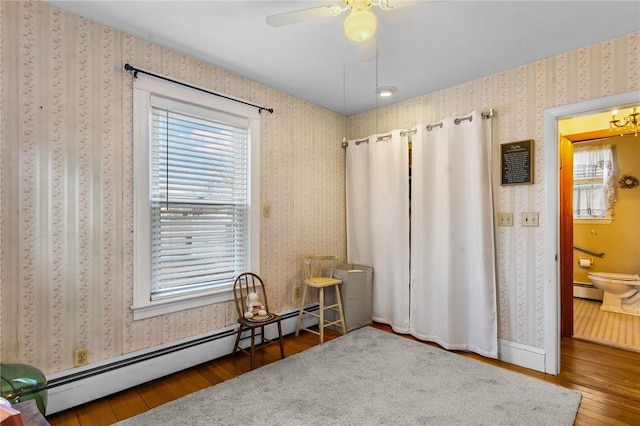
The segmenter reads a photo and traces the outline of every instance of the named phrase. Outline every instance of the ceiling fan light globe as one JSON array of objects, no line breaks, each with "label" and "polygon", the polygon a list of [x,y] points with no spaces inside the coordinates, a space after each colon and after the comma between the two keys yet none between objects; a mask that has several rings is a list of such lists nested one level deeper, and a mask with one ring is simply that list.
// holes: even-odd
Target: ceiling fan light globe
[{"label": "ceiling fan light globe", "polygon": [[355,42],[360,42],[368,40],[375,34],[377,27],[377,20],[374,14],[369,10],[353,10],[347,17],[344,22],[344,31],[347,38]]}]

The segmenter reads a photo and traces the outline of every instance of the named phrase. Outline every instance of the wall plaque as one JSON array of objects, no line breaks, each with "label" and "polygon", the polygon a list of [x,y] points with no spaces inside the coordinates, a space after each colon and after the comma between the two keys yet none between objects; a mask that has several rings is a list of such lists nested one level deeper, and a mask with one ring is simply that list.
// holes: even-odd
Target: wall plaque
[{"label": "wall plaque", "polygon": [[525,140],[501,144],[501,185],[533,184],[533,139]]}]

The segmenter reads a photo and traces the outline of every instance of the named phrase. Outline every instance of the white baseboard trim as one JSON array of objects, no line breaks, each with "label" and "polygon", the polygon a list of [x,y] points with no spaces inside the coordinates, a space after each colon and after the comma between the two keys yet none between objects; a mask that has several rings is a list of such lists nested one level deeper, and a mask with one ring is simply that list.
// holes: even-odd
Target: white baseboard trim
[{"label": "white baseboard trim", "polygon": [[[64,371],[47,376],[48,383],[48,401],[46,413],[48,415],[68,409],[129,388],[197,365],[230,354],[233,348],[238,326],[230,326],[213,332],[117,357],[87,366]],[[282,331],[284,335],[294,333],[297,325],[298,309],[283,312]],[[276,326],[267,326],[265,330],[266,338],[274,338],[278,335]],[[308,316],[303,319],[303,325],[308,328],[317,323],[317,319]],[[244,347],[249,345],[248,338],[240,345]]]},{"label": "white baseboard trim", "polygon": [[527,368],[542,372],[545,372],[545,363],[546,357],[544,349],[537,348],[513,342],[500,339],[498,341],[498,358],[503,361]]}]

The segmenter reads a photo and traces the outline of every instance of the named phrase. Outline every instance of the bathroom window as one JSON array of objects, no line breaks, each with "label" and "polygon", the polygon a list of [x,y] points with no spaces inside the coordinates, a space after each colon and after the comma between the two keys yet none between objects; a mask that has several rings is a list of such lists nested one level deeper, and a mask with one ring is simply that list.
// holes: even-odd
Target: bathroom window
[{"label": "bathroom window", "polygon": [[614,162],[612,149],[610,145],[584,145],[576,144],[574,148],[574,175],[573,214],[574,219],[603,220],[611,220],[613,216],[613,207],[615,199],[615,183],[613,177]]}]

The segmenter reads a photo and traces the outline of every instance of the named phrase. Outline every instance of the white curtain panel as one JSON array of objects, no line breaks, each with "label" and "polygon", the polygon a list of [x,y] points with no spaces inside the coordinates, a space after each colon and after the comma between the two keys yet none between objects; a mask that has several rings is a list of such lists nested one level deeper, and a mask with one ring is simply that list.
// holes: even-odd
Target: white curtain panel
[{"label": "white curtain panel", "polygon": [[373,320],[388,324],[397,332],[409,333],[409,214],[408,141],[406,136],[400,136],[401,130],[391,131],[391,137],[378,140],[378,135],[369,137],[368,143],[356,145],[354,141],[350,141],[347,150],[347,242],[348,262],[373,266]]},{"label": "white curtain panel", "polygon": [[444,119],[441,128],[436,127],[429,131],[423,126],[419,126],[412,145],[411,234],[411,295],[410,312],[411,334],[423,340],[435,342],[448,349],[472,351],[488,357],[497,357],[496,282],[491,175],[490,126],[477,112],[472,112],[472,121],[462,121],[456,125],[453,118]]}]

